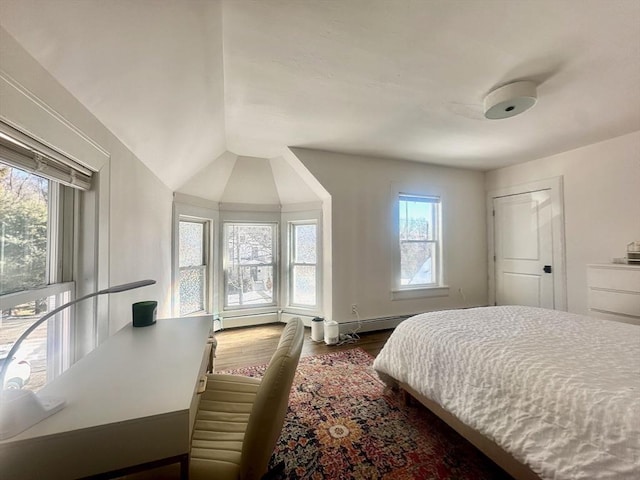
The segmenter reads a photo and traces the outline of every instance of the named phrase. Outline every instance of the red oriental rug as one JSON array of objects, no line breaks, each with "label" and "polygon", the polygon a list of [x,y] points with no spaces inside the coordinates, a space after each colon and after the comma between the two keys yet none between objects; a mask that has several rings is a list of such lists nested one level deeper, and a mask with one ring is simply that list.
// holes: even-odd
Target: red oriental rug
[{"label": "red oriental rug", "polygon": [[[373,358],[360,348],[350,350],[301,358],[291,394],[289,409],[282,434],[271,460],[271,467],[283,461],[286,469],[279,479],[361,479],[365,480],[434,479],[507,479],[511,478],[437,417],[420,405],[406,405],[399,394],[386,389],[372,368]],[[266,366],[258,366],[223,372],[258,377],[262,375]]]}]

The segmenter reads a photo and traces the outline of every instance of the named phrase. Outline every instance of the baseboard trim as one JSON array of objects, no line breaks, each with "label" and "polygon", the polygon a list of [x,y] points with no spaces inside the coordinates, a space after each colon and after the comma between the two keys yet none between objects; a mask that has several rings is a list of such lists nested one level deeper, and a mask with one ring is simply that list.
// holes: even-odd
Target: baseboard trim
[{"label": "baseboard trim", "polygon": [[[227,329],[230,328],[269,324],[272,323],[287,323],[293,318],[298,317],[302,319],[305,327],[311,327],[312,320],[316,316],[292,313],[284,311],[275,313],[257,314],[242,316],[231,317],[220,319],[223,328]],[[338,321],[340,334],[346,334],[377,331],[381,330],[394,329],[403,321],[418,314],[428,312],[419,312],[415,313],[350,321]],[[480,307],[485,305],[470,305],[472,306],[453,307],[457,309],[464,309]]]}]

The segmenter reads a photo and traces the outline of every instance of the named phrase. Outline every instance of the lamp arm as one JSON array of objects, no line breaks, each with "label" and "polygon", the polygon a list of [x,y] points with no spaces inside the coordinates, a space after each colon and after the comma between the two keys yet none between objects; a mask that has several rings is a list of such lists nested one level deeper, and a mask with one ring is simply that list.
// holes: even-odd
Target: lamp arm
[{"label": "lamp arm", "polygon": [[4,386],[4,380],[8,366],[21,344],[35,329],[47,320],[63,310],[73,305],[89,298],[108,293],[116,293],[156,283],[155,280],[144,280],[137,282],[117,286],[91,293],[72,301],[66,303],[49,312],[32,324],[15,342],[7,355],[4,363],[0,368],[0,396]]},{"label": "lamp arm", "polygon": [[9,364],[23,341],[39,326],[47,320],[66,308],[86,299],[98,295],[98,291],[93,293],[86,295],[78,299],[66,303],[46,314],[35,322],[16,340],[6,357],[5,361],[1,367],[0,376],[0,390],[3,390],[5,375]]}]

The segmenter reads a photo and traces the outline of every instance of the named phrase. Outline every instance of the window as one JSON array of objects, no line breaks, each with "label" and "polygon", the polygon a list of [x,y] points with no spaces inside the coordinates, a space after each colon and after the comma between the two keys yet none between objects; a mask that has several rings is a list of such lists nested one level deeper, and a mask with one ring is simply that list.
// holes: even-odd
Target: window
[{"label": "window", "polygon": [[229,223],[224,224],[224,304],[225,308],[268,306],[276,305],[274,291],[276,282],[277,223]]},{"label": "window", "polygon": [[399,263],[399,289],[405,289],[438,286],[440,282],[440,197],[410,195],[400,194],[398,203]]},{"label": "window", "polygon": [[310,223],[297,223],[291,222],[290,224],[289,294],[289,303],[291,306],[310,307],[315,307],[317,303],[317,228],[316,222]]},{"label": "window", "polygon": [[12,345],[27,328],[48,312],[72,299],[74,288],[72,279],[73,225],[74,216],[73,205],[74,190],[55,181],[47,179],[0,161],[0,301],[1,305],[0,334],[0,361],[8,363],[4,388],[26,388],[36,391],[70,365],[70,310],[65,310],[36,329],[23,343],[13,360],[5,358]]},{"label": "window", "polygon": [[209,240],[209,222],[195,219],[180,219],[179,224],[178,242],[179,246],[179,312],[180,316],[207,311],[209,286],[209,269],[208,264],[209,254],[208,250]]}]

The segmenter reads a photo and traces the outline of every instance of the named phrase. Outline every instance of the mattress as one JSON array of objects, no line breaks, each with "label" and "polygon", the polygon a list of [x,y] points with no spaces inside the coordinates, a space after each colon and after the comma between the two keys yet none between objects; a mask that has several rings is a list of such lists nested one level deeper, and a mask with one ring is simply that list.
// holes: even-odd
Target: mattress
[{"label": "mattress", "polygon": [[463,422],[492,440],[544,479],[640,479],[640,326],[597,319],[569,313],[528,307],[505,306],[435,312],[417,315],[406,320],[397,327],[375,360],[374,367],[383,379],[388,375],[409,385],[423,395],[436,402]]}]

